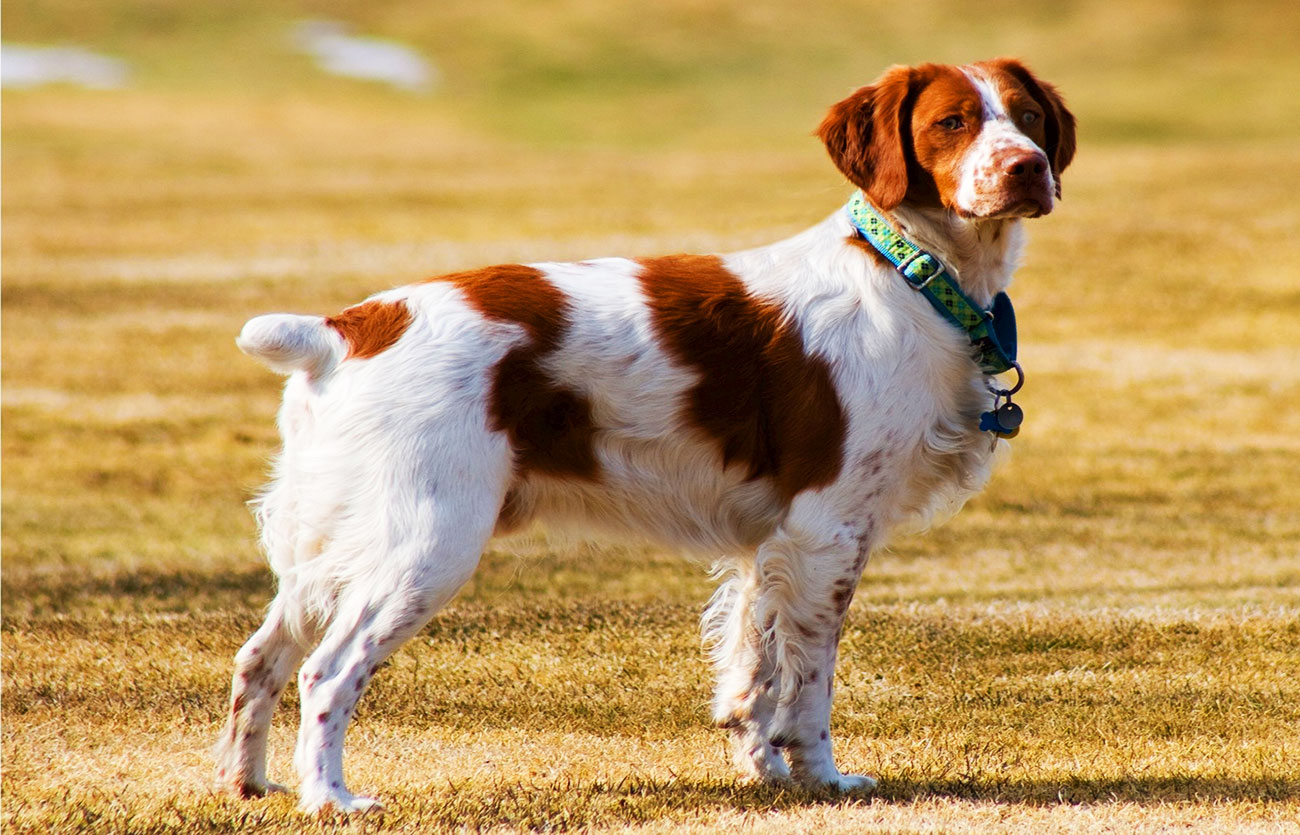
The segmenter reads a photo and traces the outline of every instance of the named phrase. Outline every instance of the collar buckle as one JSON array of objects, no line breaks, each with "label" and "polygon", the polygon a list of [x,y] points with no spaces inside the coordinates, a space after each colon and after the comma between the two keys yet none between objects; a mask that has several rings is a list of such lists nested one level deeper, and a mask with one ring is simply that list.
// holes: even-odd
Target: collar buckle
[{"label": "collar buckle", "polygon": [[[945,272],[943,265],[929,253],[921,249],[917,249],[898,265],[897,269],[912,289],[919,291],[925,290],[934,280]],[[921,280],[917,281],[914,277],[912,269],[913,265],[918,265],[922,268],[916,271],[923,273]],[[926,267],[930,268],[928,274],[924,274]]]}]

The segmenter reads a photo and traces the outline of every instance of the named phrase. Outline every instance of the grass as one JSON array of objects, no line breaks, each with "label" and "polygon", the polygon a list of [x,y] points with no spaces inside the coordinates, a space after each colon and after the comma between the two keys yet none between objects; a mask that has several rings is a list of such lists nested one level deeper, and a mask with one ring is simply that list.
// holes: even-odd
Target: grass
[{"label": "grass", "polygon": [[[6,832],[581,830],[650,832],[1297,831],[1300,800],[1300,258],[1297,7],[1287,3],[1126,3],[1018,4],[887,4],[873,17],[854,4],[664,3],[652,14],[603,3],[83,3],[7,2],[5,40],[86,45],[131,59],[136,81],[126,91],[6,90],[3,101],[3,825]],[[356,821],[300,818],[287,796],[246,803],[212,794],[207,750],[224,715],[232,653],[255,626],[272,588],[243,502],[264,476],[280,380],[237,354],[231,340],[246,317],[275,309],[330,312],[383,286],[486,262],[743,248],[800,230],[835,208],[848,192],[808,135],[826,104],[893,61],[969,59],[1019,53],[1065,90],[1083,128],[1060,212],[1032,224],[1030,249],[1014,289],[1021,316],[1027,422],[1010,465],[954,522],[923,537],[899,539],[869,565],[845,634],[834,726],[841,763],[882,779],[875,798],[836,798],[736,783],[706,712],[710,686],[694,623],[710,588],[700,568],[651,547],[555,542],[538,532],[495,545],[472,584],[378,675],[349,736],[349,782],[386,799],[387,814]],[[439,63],[445,87],[427,99],[321,76],[284,46],[283,29],[300,14],[330,16],[419,45]],[[291,692],[272,732],[272,777],[287,780],[297,697]],[[881,20],[912,20],[926,37],[886,37]]]}]

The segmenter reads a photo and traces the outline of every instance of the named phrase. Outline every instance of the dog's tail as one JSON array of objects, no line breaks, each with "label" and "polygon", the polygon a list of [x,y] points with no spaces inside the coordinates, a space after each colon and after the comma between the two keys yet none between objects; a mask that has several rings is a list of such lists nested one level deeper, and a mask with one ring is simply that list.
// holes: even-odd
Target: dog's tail
[{"label": "dog's tail", "polygon": [[329,327],[324,317],[287,314],[269,314],[253,318],[246,323],[236,341],[237,345],[243,352],[260,360],[273,370],[284,374],[305,371],[312,377],[320,377],[329,373],[345,356],[348,347],[341,335],[333,328]]}]

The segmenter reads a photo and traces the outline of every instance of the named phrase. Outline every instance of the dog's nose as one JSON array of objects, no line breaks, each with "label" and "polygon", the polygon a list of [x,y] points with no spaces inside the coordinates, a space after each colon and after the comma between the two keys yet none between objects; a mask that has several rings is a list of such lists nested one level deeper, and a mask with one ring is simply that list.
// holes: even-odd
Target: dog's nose
[{"label": "dog's nose", "polygon": [[1031,179],[1041,177],[1048,168],[1048,161],[1042,153],[1035,151],[1015,154],[1003,162],[1003,171],[1006,176],[1019,179]]}]

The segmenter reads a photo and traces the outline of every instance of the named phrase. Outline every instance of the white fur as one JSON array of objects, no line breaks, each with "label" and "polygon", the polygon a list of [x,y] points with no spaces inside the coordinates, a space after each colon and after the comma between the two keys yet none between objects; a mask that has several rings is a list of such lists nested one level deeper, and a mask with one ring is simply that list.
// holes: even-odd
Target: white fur
[{"label": "white fur", "polygon": [[334,330],[324,327],[323,317],[286,314],[270,314],[257,317],[247,322],[236,341],[237,346],[246,353],[262,360],[274,370],[287,375],[302,369],[310,377],[317,377],[328,373],[343,357],[346,351],[342,338]]},{"label": "white fur", "polygon": [[1046,153],[1015,124],[1002,99],[996,79],[973,68],[965,68],[964,72],[980,94],[983,114],[980,132],[962,162],[955,202],[958,209],[970,216],[990,217],[999,209],[1000,183],[1003,178],[1002,168],[1006,160],[1027,155],[1039,155],[1044,169],[1042,198],[1048,202],[1040,211],[1044,215],[1053,209],[1053,195],[1050,186],[1051,174]]},{"label": "white fur", "polygon": [[[258,317],[241,335],[240,347],[278,369],[292,368],[278,422],[285,442],[271,484],[257,504],[262,540],[281,585],[266,622],[237,655],[230,724],[219,746],[221,780],[246,795],[274,790],[265,775],[266,732],[276,701],[299,662],[302,723],[295,759],[303,808],[366,809],[375,801],[350,794],[342,781],[344,729],[376,666],[424,625],[472,574],[508,491],[524,515],[592,529],[634,533],[717,559],[715,573],[723,580],[702,621],[718,680],[714,717],[732,732],[737,763],[753,777],[853,789],[873,787],[872,779],[838,772],[828,734],[836,649],[849,599],[869,553],[900,525],[923,526],[983,486],[993,463],[993,436],[977,430],[977,414],[990,403],[967,340],[895,273],[846,240],[854,233],[844,211],[839,212],[791,240],[724,257],[752,295],[780,305],[808,351],[826,362],[848,421],[839,477],[785,502],[764,479],[749,480],[743,467],[724,468],[714,443],[686,424],[682,400],[698,377],[660,346],[631,260],[536,265],[567,298],[572,324],[546,371],[589,398],[596,424],[600,483],[516,475],[508,441],[487,420],[493,366],[528,335],[520,326],[485,319],[450,282],[434,282],[392,290],[375,298],[404,301],[414,318],[400,341],[373,358],[342,360],[343,344],[318,317]],[[1021,241],[1013,220],[977,222],[902,207],[893,218],[916,241],[943,258],[977,300],[986,302],[1009,282]]]}]

